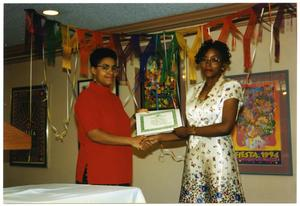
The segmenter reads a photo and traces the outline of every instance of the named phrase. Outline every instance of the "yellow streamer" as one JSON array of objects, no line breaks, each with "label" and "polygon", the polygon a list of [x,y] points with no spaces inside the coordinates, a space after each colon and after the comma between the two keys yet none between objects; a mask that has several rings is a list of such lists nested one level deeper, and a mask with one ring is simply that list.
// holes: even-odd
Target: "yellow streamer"
[{"label": "yellow streamer", "polygon": [[[76,29],[69,25],[61,25],[62,43],[63,52],[62,57],[62,68],[66,70],[71,70],[71,57],[72,52],[77,52],[78,50],[78,39]],[[70,30],[74,30],[75,33],[74,33],[72,37],[71,38]]]},{"label": "yellow streamer", "polygon": [[196,68],[195,57],[201,45],[202,41],[202,26],[201,26],[197,28],[197,32],[194,38],[194,40],[191,48],[188,47],[184,38],[183,32],[184,34],[186,31],[184,29],[179,32],[176,32],[176,37],[179,45],[181,49],[180,54],[181,61],[185,59],[185,50],[187,51],[187,55],[189,60],[189,75],[190,83],[196,83],[197,78],[196,75]]}]

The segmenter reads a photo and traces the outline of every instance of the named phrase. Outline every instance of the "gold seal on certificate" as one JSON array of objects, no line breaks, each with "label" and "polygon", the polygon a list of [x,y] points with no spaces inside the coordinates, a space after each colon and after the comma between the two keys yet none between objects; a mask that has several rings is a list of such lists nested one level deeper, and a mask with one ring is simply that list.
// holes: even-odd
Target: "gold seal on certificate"
[{"label": "gold seal on certificate", "polygon": [[146,112],[136,113],[136,119],[137,135],[152,135],[162,133],[166,133],[171,132],[176,128],[182,126],[182,122],[179,109],[165,109],[167,110],[162,110],[152,111]]}]

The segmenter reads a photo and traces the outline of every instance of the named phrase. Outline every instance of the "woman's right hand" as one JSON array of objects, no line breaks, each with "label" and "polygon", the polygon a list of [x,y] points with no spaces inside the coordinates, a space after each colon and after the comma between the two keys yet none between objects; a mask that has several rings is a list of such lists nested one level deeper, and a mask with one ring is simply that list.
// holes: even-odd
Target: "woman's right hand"
[{"label": "woman's right hand", "polygon": [[150,148],[154,143],[155,145],[155,142],[153,141],[149,141],[147,137],[145,136],[137,136],[132,139],[131,146],[139,150],[146,150]]}]

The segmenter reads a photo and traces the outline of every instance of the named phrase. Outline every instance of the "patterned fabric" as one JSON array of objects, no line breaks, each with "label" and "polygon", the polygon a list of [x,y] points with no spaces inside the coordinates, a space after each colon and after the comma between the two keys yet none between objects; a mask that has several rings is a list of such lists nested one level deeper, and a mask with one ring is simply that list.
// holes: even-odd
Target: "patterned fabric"
[{"label": "patterned fabric", "polygon": [[[234,203],[245,202],[242,186],[240,180],[238,166],[230,135],[226,136],[213,137],[195,136],[190,136],[188,143],[183,175],[182,185],[179,202],[192,203]],[[187,95],[186,110],[187,120],[191,126],[202,127],[222,122],[222,112],[224,101],[231,98],[235,98],[239,100],[238,111],[243,104],[243,91],[240,84],[236,81],[225,78],[221,76],[208,95],[208,98],[200,102],[198,97],[205,83],[205,81],[191,88]]]}]

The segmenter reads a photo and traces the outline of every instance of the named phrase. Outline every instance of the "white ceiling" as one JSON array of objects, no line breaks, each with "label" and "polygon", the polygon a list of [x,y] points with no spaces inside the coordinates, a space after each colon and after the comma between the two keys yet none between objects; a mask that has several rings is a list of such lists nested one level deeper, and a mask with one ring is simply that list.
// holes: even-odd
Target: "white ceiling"
[{"label": "white ceiling", "polygon": [[30,3],[26,4],[12,4],[4,3],[4,47],[10,47],[16,45],[23,44],[25,35],[25,13],[24,9],[33,9],[42,15],[42,10],[47,9],[58,9],[61,15],[54,17],[46,17],[49,19],[53,19],[62,23],[63,24],[71,24],[78,28],[84,28],[92,30],[100,30],[106,28],[116,27],[122,25],[130,24],[158,18],[191,12],[225,5],[218,3],[174,3],[170,4],[166,3],[115,3],[111,4],[103,3],[92,3],[86,4],[82,3],[44,4],[34,4]]}]

